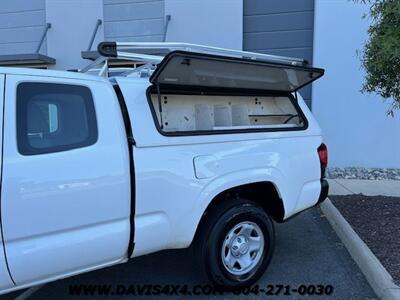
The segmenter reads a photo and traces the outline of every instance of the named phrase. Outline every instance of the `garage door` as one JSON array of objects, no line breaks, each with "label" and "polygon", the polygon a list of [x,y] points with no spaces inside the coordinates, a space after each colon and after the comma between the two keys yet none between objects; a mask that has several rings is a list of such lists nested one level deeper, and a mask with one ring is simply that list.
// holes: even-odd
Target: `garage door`
[{"label": "garage door", "polygon": [[133,42],[137,41],[144,42],[159,42],[163,40],[164,22],[164,0],[104,0],[103,12],[104,14],[104,30],[105,40],[120,41],[128,41]]},{"label": "garage door", "polygon": [[[270,54],[304,58],[312,64],[313,40],[314,0],[244,0],[243,39],[243,49],[245,50]],[[308,104],[311,108],[311,85],[299,91]]]}]

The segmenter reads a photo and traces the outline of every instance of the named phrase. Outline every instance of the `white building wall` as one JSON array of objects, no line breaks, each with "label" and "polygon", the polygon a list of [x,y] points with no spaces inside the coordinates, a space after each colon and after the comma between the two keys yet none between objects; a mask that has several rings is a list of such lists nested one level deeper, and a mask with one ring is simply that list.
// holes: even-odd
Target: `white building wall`
[{"label": "white building wall", "polygon": [[[0,55],[15,54],[20,54],[35,53],[39,44],[45,28],[45,0],[0,0]],[[39,52],[45,55],[46,51],[45,41]]]},{"label": "white building wall", "polygon": [[165,0],[165,15],[171,15],[171,20],[168,27],[167,37],[167,41],[174,42],[184,42],[202,44],[242,50],[243,30],[243,0]]},{"label": "white building wall", "polygon": [[314,65],[326,69],[325,76],[313,84],[312,108],[323,130],[329,150],[330,167],[355,167],[400,168],[400,110],[394,118],[386,116],[389,105],[383,102],[379,96],[359,93],[365,76],[356,50],[361,50],[367,38],[367,29],[370,21],[361,17],[368,12],[367,6],[359,4],[346,0],[315,0],[314,49]]},{"label": "white building wall", "polygon": [[[46,0],[45,6],[46,8],[46,22],[51,23],[52,27],[47,34],[47,55],[56,58],[57,64],[50,68],[63,69],[72,69],[79,68],[88,64],[88,61],[81,58],[81,51],[87,50],[93,32],[98,19],[103,19],[103,0],[89,0],[85,1],[77,0]],[[100,26],[93,44],[93,50],[95,50],[98,43],[104,40],[104,33],[103,26]]]}]

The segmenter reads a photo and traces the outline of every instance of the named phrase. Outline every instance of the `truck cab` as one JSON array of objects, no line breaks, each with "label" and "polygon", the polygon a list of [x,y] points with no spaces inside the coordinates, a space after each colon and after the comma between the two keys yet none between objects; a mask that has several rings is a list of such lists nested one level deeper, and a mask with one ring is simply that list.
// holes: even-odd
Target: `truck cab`
[{"label": "truck cab", "polygon": [[[326,197],[328,188],[324,175],[327,162],[327,152],[319,126],[297,91],[302,87],[322,76],[323,70],[307,66],[299,60],[217,48],[183,45],[161,43],[101,43],[98,48],[102,58],[80,72],[7,68],[0,68],[0,113],[1,216],[0,291],[4,293],[124,262],[131,258],[165,249],[194,247],[200,264],[211,281],[220,286],[242,286],[255,282],[265,270],[271,258],[274,245],[274,222],[283,222],[294,215],[323,201]],[[115,59],[142,60],[144,66],[113,76],[108,67],[108,60]],[[165,57],[147,53],[148,49],[160,51],[169,48]]]},{"label": "truck cab", "polygon": [[4,273],[2,278],[9,278],[0,285],[4,289],[40,283],[49,279],[56,279],[125,260],[130,231],[130,198],[131,192],[129,158],[129,152],[122,115],[114,90],[109,82],[101,78],[77,73],[10,68],[0,70],[0,90],[4,92],[2,107],[2,155],[1,214],[4,263],[9,271]]}]

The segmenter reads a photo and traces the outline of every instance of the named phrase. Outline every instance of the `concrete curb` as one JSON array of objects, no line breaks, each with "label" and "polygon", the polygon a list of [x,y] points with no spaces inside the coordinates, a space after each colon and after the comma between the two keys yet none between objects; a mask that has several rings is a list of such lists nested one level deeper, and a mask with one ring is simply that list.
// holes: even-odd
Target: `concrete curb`
[{"label": "concrete curb", "polygon": [[346,247],[348,251],[363,273],[376,294],[380,299],[387,300],[400,300],[400,287],[394,284],[393,279],[378,259],[352,228],[329,199],[326,199],[320,206],[327,219],[343,243]]}]

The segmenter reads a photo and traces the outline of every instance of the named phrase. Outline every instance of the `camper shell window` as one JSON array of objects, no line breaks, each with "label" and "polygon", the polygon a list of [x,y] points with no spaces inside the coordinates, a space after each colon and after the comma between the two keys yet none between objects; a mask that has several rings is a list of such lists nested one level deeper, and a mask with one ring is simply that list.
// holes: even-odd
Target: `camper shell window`
[{"label": "camper shell window", "polygon": [[273,95],[257,94],[251,95],[231,93],[226,93],[220,94],[202,92],[197,94],[192,92],[178,91],[159,91],[154,87],[149,89],[148,94],[149,101],[157,127],[162,134],[167,135],[185,135],[212,134],[232,132],[300,130],[307,128],[307,122],[303,114],[298,106],[297,101],[291,94]]},{"label": "camper shell window", "polygon": [[162,86],[173,85],[177,86],[225,89],[258,90],[267,92],[290,93],[294,92],[324,75],[324,70],[312,67],[278,63],[240,58],[227,57],[221,56],[180,51],[173,51],[164,57],[150,78],[150,82],[156,85]]},{"label": "camper shell window", "polygon": [[315,80],[323,75],[325,70],[291,63],[279,63],[271,61],[250,59],[245,57],[230,57],[181,51],[172,51],[164,57],[150,77],[150,82],[154,85],[148,89],[148,98],[157,127],[162,134],[169,135],[177,135],[206,134],[234,132],[301,130],[307,128],[307,122],[294,96],[299,89]]}]

